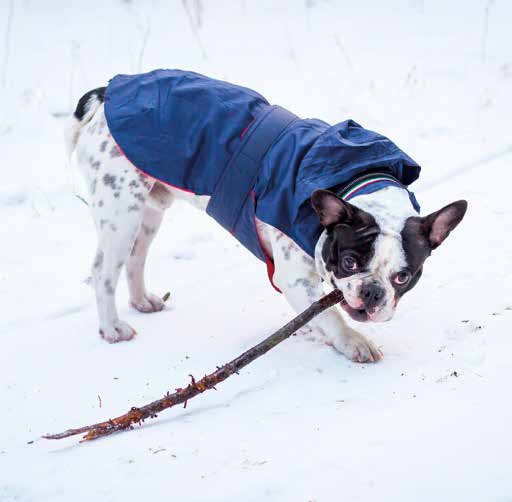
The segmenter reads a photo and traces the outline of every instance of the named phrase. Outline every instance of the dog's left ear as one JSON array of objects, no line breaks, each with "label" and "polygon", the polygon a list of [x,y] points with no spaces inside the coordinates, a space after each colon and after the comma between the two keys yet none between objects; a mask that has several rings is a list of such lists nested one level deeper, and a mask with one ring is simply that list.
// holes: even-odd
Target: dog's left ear
[{"label": "dog's left ear", "polygon": [[339,198],[336,194],[327,190],[320,189],[313,192],[311,199],[312,206],[319,218],[322,225],[326,227],[339,223],[353,219],[354,215],[357,211],[357,208]]},{"label": "dog's left ear", "polygon": [[462,220],[467,210],[467,201],[463,200],[459,200],[450,204],[439,210],[423,218],[422,227],[424,233],[427,237],[430,244],[431,249],[436,249],[447,237],[450,233]]}]

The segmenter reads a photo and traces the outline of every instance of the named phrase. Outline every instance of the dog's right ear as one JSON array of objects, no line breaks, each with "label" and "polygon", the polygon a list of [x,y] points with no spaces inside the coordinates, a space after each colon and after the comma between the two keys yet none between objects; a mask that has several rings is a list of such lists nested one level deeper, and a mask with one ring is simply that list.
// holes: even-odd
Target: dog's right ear
[{"label": "dog's right ear", "polygon": [[439,210],[423,218],[422,224],[423,232],[427,236],[431,249],[436,249],[446,238],[450,233],[462,220],[466,212],[468,204],[466,200],[460,200],[450,204]]},{"label": "dog's right ear", "polygon": [[312,206],[319,218],[322,225],[326,227],[339,223],[350,221],[357,211],[357,208],[339,198],[334,193],[327,190],[320,189],[313,192],[311,199]]}]

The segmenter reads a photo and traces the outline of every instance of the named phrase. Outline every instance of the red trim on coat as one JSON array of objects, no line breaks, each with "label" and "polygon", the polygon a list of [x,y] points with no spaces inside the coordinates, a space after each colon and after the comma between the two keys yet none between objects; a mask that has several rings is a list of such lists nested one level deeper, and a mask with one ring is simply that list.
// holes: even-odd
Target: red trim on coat
[{"label": "red trim on coat", "polygon": [[[275,271],[275,265],[273,259],[266,252],[262,242],[259,234],[255,215],[254,222],[255,230],[261,250],[264,256],[267,269],[267,274],[270,282],[272,286],[277,292],[282,293],[282,291],[274,284],[273,278]],[[254,209],[256,212],[256,202],[255,195],[253,190],[251,190],[251,194],[253,201],[254,205]]]},{"label": "red trim on coat", "polygon": [[254,119],[249,122],[249,123],[240,134],[240,138],[243,138],[246,133],[252,124],[253,124],[254,120]]}]

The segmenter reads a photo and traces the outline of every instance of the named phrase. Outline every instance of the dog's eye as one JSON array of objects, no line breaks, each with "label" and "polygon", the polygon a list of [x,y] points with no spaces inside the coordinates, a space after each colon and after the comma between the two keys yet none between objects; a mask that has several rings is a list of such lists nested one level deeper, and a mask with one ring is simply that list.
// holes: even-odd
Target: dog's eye
[{"label": "dog's eye", "polygon": [[358,269],[358,265],[357,261],[354,257],[349,255],[345,255],[342,259],[342,265],[345,270],[350,271],[356,271]]},{"label": "dog's eye", "polygon": [[411,274],[407,271],[402,271],[398,273],[397,273],[394,278],[394,282],[398,285],[402,286],[408,283],[411,278]]}]

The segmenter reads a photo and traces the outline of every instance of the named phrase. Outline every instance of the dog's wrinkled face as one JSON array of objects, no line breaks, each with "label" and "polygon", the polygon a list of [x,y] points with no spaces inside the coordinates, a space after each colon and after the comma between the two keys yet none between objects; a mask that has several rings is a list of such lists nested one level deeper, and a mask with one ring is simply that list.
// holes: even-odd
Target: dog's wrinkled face
[{"label": "dog's wrinkled face", "polygon": [[466,201],[457,201],[426,217],[410,216],[410,209],[403,215],[387,214],[388,226],[385,218],[380,218],[379,210],[384,209],[377,204],[373,214],[338,198],[334,193],[324,190],[318,190],[313,193],[312,204],[325,230],[319,243],[322,276],[343,292],[346,302],[343,307],[352,318],[358,321],[386,321],[392,318],[400,298],[416,285],[422,273],[423,263],[433,250],[439,246],[462,219],[467,207]]}]

